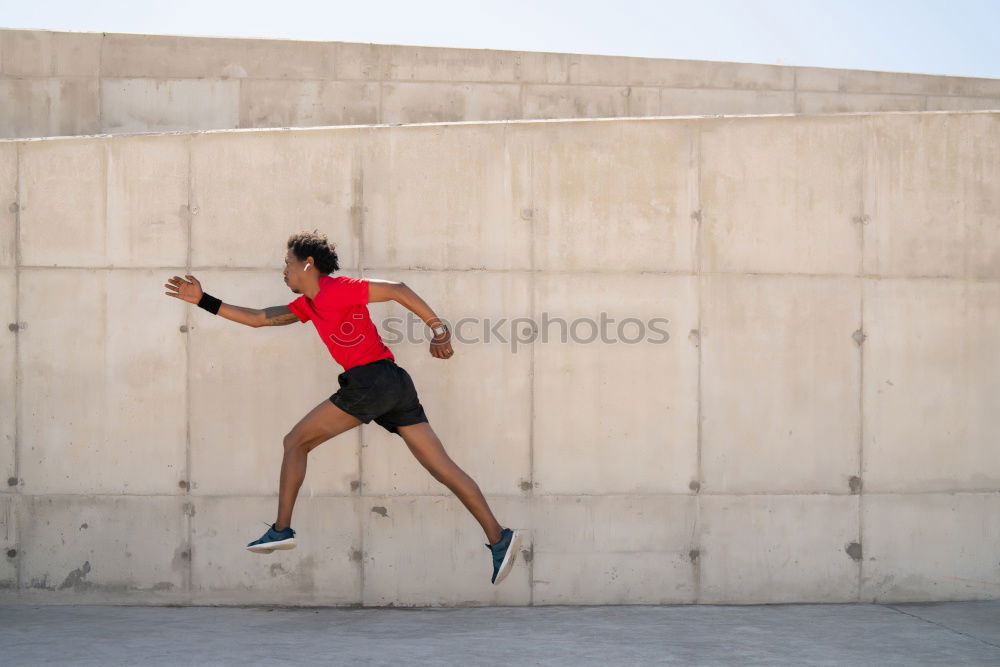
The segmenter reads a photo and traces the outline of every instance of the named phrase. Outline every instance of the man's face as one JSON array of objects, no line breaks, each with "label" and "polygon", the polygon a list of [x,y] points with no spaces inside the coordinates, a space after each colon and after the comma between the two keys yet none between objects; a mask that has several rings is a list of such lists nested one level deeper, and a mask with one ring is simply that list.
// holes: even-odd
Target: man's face
[{"label": "man's face", "polygon": [[299,283],[300,277],[303,273],[303,269],[305,262],[297,258],[291,248],[289,249],[285,257],[284,280],[292,292],[297,294],[301,293]]}]

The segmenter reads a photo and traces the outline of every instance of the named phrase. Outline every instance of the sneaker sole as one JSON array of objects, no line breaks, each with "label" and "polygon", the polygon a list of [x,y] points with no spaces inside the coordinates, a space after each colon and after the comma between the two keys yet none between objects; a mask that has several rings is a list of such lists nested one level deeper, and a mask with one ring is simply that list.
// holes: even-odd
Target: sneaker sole
[{"label": "sneaker sole", "polygon": [[514,530],[511,541],[494,582],[494,586],[500,584],[511,570],[520,546],[522,534],[520,530]]},{"label": "sneaker sole", "polygon": [[247,546],[246,549],[254,553],[269,554],[276,550],[287,550],[294,549],[296,545],[294,537],[289,539],[272,542],[262,545]]}]

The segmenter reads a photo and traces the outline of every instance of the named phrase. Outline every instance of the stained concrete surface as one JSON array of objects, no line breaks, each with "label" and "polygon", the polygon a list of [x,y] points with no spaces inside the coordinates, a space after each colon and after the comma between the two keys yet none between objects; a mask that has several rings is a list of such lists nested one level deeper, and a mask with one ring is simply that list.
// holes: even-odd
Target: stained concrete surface
[{"label": "stained concrete surface", "polygon": [[71,606],[0,606],[0,641],[5,665],[65,664],[80,665],[268,664],[437,665],[721,665],[728,664],[805,665],[1000,665],[1000,600],[945,603],[881,605],[650,606],[423,608],[247,608]]},{"label": "stained concrete surface", "polygon": [[[757,604],[950,601],[1000,598],[1000,457],[995,456],[1000,359],[1000,112],[797,117],[651,119],[334,128],[0,142],[0,394],[0,472],[0,603],[376,605]],[[403,280],[476,340],[443,365],[417,340],[390,342],[451,456],[478,482],[500,521],[527,531],[521,559],[503,588],[489,585],[482,530],[456,497],[425,471],[399,438],[370,423],[314,451],[296,511],[302,549],[264,559],[242,550],[273,513],[283,437],[307,410],[335,391],[338,368],[310,324],[250,330],[159,293],[166,276],[190,273],[227,302],[260,308],[293,298],[280,278],[285,234],[316,227],[331,235],[349,275]],[[385,302],[370,307],[384,333],[403,307]],[[526,339],[528,315],[538,326],[536,343],[511,343]],[[654,317],[667,320],[668,341],[654,334]]]},{"label": "stained concrete surface", "polygon": [[1000,108],[1000,80],[964,77],[598,55],[335,42],[0,30],[0,137],[20,137],[260,127],[298,127],[353,124],[676,115],[820,113]]}]

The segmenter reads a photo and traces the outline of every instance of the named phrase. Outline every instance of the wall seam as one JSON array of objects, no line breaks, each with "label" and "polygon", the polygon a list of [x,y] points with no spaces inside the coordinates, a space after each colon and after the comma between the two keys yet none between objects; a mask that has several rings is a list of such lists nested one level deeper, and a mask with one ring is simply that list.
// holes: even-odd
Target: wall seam
[{"label": "wall seam", "polygon": [[[529,480],[528,497],[531,532],[531,558],[528,563],[529,591],[528,606],[535,606],[534,551],[534,509],[536,505],[535,498],[535,454],[536,388],[536,345],[530,345],[529,350],[529,418],[528,443],[529,459],[528,482]],[[531,213],[529,220],[529,312],[535,315],[537,307],[537,290],[538,286],[536,256],[536,226],[537,212],[535,192],[535,146],[533,132],[528,142],[528,157],[527,162],[529,190],[529,206]],[[510,124],[505,122],[504,129],[505,136],[504,142],[507,146],[507,130]]]},{"label": "wall seam", "polygon": [[[190,603],[193,595],[193,561],[195,556],[193,548],[193,511],[187,508],[193,508],[191,496],[192,479],[191,460],[191,393],[192,389],[191,372],[191,327],[191,308],[184,308],[185,354],[185,457],[183,481],[185,482],[184,494],[186,498],[183,511],[185,516],[187,557],[184,575],[184,589]],[[185,143],[187,151],[187,201],[186,212],[187,242],[185,264],[186,274],[193,274],[192,264],[193,248],[193,214],[192,210],[194,189],[193,178],[193,137],[189,136]]]},{"label": "wall seam", "polygon": [[[237,84],[236,107],[236,129],[246,129],[247,127],[244,122],[244,117],[243,110],[244,106],[243,87],[243,77],[236,80]],[[224,82],[226,79],[222,79]]]},{"label": "wall seam", "polygon": [[702,127],[696,124],[692,146],[693,150],[694,192],[693,212],[691,219],[695,226],[694,242],[696,317],[696,325],[698,333],[697,359],[696,430],[696,474],[697,488],[694,501],[695,520],[692,531],[693,547],[697,552],[697,557],[692,559],[694,595],[695,604],[702,602],[702,580],[701,571],[702,553],[700,536],[698,532],[701,515],[701,487],[704,483],[703,474],[703,445],[702,422],[703,396],[702,382],[703,368],[702,293],[702,241],[704,214],[702,210],[701,192],[702,170]]},{"label": "wall seam", "polygon": [[[641,82],[579,83],[508,80],[404,79],[330,78],[318,76],[310,76],[286,78],[273,76],[241,77],[239,81],[262,82],[304,82],[418,84],[485,85],[505,86],[569,88],[577,87],[614,88],[625,88],[630,87],[696,91],[758,92],[767,93],[815,93],[837,95],[882,96],[988,99],[992,100],[1000,98],[1000,94],[984,94],[974,91],[963,93],[941,93],[925,90],[913,90],[909,91],[813,88],[797,86],[797,73],[793,73],[793,85],[788,87],[756,86],[700,86],[687,84],[675,85],[668,82]],[[233,80],[218,76],[108,76],[98,73],[99,87],[106,80],[201,81],[220,81]],[[13,80],[86,80],[95,78],[90,75],[25,75],[3,74],[7,78]],[[956,109],[945,109],[941,111],[963,112],[970,110]]]},{"label": "wall seam", "polygon": [[859,423],[858,446],[858,526],[857,531],[861,554],[858,563],[857,601],[861,603],[864,592],[864,557],[865,547],[864,524],[865,489],[864,440],[865,411],[864,407],[865,383],[865,343],[867,339],[864,320],[866,283],[864,278],[865,258],[865,227],[870,219],[869,211],[873,209],[868,203],[869,198],[874,192],[868,181],[874,178],[875,172],[873,166],[874,154],[873,129],[871,119],[866,119],[861,125],[861,142],[862,154],[860,199],[859,242],[860,246],[859,259],[860,288],[859,293],[859,329],[861,333],[858,358],[859,368],[859,384],[858,407]]},{"label": "wall seam", "polygon": [[792,86],[793,104],[792,106],[793,110],[793,114],[797,114],[801,112],[800,111],[798,96],[799,91],[798,82],[798,72],[795,70],[793,70],[793,82]]},{"label": "wall seam", "polygon": [[[599,83],[510,80],[411,79],[382,79],[311,76],[290,77],[268,76],[249,76],[238,79],[253,82],[312,82],[323,81],[333,83],[443,84],[464,85],[528,86],[562,88],[580,87],[619,88],[631,87],[699,91],[708,90],[715,91],[818,93],[838,95],[892,96],[985,99],[998,99],[1000,92],[988,94],[972,91],[961,93],[936,92],[932,90],[888,90],[840,89],[799,87],[797,83],[797,72],[794,72],[792,86],[701,86],[684,83],[678,85],[667,82],[634,82],[623,81]],[[99,71],[98,79],[105,80],[202,81],[220,81],[231,80],[220,75],[206,76],[171,75],[165,76],[107,76]],[[2,74],[7,78],[14,80],[86,80],[95,78],[91,75],[68,74],[52,75],[36,75]],[[957,112],[966,111],[961,109],[950,109]]]},{"label": "wall seam", "polygon": [[[363,462],[364,461],[365,431],[364,425],[360,425],[358,429],[357,446],[358,486],[356,513],[359,527],[358,540],[358,548],[361,555],[359,562],[359,591],[358,606],[365,607],[366,564],[365,543],[365,514],[364,509],[366,493]],[[358,278],[364,278],[364,264],[365,208],[364,189],[366,149],[370,145],[371,129],[363,133],[365,141],[361,148],[355,148],[355,167],[358,171],[356,192],[357,220],[357,251],[356,264]],[[379,105],[378,114],[381,115],[381,85],[379,85]]]},{"label": "wall seam", "polygon": [[[21,409],[23,400],[21,385],[22,381],[20,339],[23,335],[20,306],[20,293],[22,249],[20,236],[22,195],[21,190],[21,168],[23,143],[19,142],[15,144],[15,200],[17,204],[15,215],[14,245],[15,253],[14,292],[14,323],[15,327],[14,350],[14,426],[13,479],[16,483],[11,487],[8,480],[8,489],[12,488],[15,496],[23,496],[20,492],[20,453],[22,437]],[[17,502],[18,507],[12,510],[15,527],[15,541],[19,556],[15,562],[15,580],[16,590],[23,590],[23,572],[21,552],[21,528],[17,520],[21,503]]]},{"label": "wall seam", "polygon": [[[169,493],[121,493],[109,490],[98,492],[56,492],[20,493],[8,492],[0,495],[46,498],[69,498],[84,497],[111,500],[125,498],[175,498],[183,495],[203,499],[250,498],[275,499],[274,493],[246,492],[228,492],[193,494]],[[535,498],[595,498],[618,497],[626,498],[636,496],[656,498],[691,498],[691,492],[631,491],[561,493],[557,492],[535,494]],[[811,497],[848,498],[859,494],[851,492],[814,491],[792,489],[778,492],[739,492],[699,493],[699,496],[725,498],[752,497]],[[868,491],[870,496],[1000,496],[1000,491],[995,488],[957,490],[943,489],[923,491],[904,491],[896,490]],[[446,498],[456,498],[451,492],[436,493],[425,492],[413,493],[389,493],[373,492],[371,497],[388,498],[419,498],[423,497]],[[350,498],[357,494],[349,493],[311,493],[309,498]],[[520,493],[490,493],[491,497],[517,499],[525,497]]]},{"label": "wall seam", "polygon": [[103,133],[105,129],[103,113],[103,93],[104,83],[103,68],[104,52],[106,37],[106,33],[102,33],[98,50],[97,92],[97,107],[98,115],[97,120],[98,132]]},{"label": "wall seam", "polygon": [[[1000,284],[1000,278],[969,277],[938,275],[892,275],[845,273],[816,274],[812,273],[779,273],[734,270],[730,271],[702,271],[700,276],[750,276],[768,278],[812,278],[821,280],[835,278],[862,278],[875,281],[912,280],[927,280],[989,285]],[[649,270],[627,271],[622,270],[592,271],[571,269],[563,270],[546,269],[536,272],[542,275],[596,276],[642,275],[673,276],[690,276],[699,275],[692,271],[665,271]],[[451,273],[498,273],[502,274],[531,273],[527,269],[442,268],[411,266],[366,266],[367,271],[395,271]],[[167,266],[75,265],[36,265],[26,264],[21,267],[38,271],[89,270],[115,270],[126,271],[175,270],[182,267],[177,265]],[[261,272],[266,271],[273,272],[273,267],[263,266],[193,266],[188,270],[205,271]]]}]

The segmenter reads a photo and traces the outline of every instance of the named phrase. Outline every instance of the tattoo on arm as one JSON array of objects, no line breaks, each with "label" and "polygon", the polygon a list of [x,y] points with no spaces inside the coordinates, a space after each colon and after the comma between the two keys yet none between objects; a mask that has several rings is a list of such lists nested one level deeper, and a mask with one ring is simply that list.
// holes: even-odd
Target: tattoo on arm
[{"label": "tattoo on arm", "polygon": [[263,310],[264,316],[264,320],[261,326],[277,326],[290,324],[299,321],[297,316],[291,312],[287,305],[268,307]]}]

